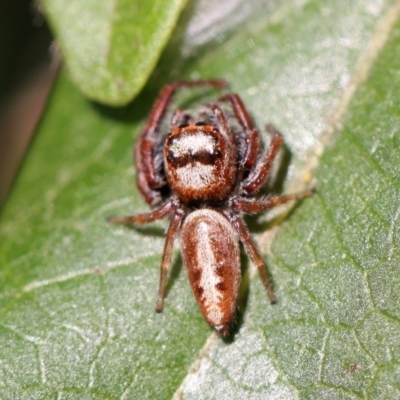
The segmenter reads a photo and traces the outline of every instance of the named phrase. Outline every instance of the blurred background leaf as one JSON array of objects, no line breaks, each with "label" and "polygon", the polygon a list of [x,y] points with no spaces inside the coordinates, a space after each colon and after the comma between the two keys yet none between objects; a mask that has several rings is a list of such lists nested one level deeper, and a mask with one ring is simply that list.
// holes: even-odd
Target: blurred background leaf
[{"label": "blurred background leaf", "polygon": [[[0,228],[0,398],[114,399],[146,398],[233,399],[318,399],[397,398],[400,348],[398,259],[399,169],[397,159],[399,119],[398,96],[399,2],[356,1],[345,5],[332,1],[222,2],[212,7],[202,2],[189,5],[178,22],[178,27],[144,90],[129,106],[115,110],[88,101],[72,86],[64,72],[57,83],[34,142],[3,213]],[[198,313],[177,249],[164,314],[154,313],[165,222],[137,230],[108,226],[104,218],[148,209],[134,185],[134,173],[131,163],[131,147],[162,84],[179,78],[220,77],[229,80],[232,90],[242,95],[267,142],[263,126],[272,121],[283,133],[288,149],[283,159],[287,172],[284,187],[286,193],[316,182],[317,195],[293,208],[282,225],[278,226],[284,211],[249,221],[273,274],[279,304],[270,306],[258,277],[245,260],[245,280],[251,279],[248,296],[244,287],[243,320],[233,341],[227,344],[216,337]],[[200,101],[216,94],[197,92],[185,94]]]},{"label": "blurred background leaf", "polygon": [[109,0],[105,1],[87,0],[83,1],[73,0],[66,2],[62,0],[43,0],[42,4],[54,30],[67,62],[68,68],[72,79],[87,97],[101,102],[114,105],[122,105],[128,102],[142,89],[170,36],[186,0],[173,0],[169,1],[157,0],[147,1],[133,0]]}]

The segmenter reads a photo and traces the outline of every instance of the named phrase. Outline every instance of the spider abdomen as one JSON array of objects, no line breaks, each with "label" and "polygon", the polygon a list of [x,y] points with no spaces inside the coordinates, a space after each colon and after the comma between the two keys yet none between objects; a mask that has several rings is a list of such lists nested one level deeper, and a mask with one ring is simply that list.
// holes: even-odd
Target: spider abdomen
[{"label": "spider abdomen", "polygon": [[211,209],[202,209],[192,212],[185,220],[181,232],[183,261],[186,267],[193,292],[201,311],[208,323],[213,326],[216,331],[223,336],[228,335],[235,316],[241,275],[238,238],[232,226],[226,218],[219,212]]}]

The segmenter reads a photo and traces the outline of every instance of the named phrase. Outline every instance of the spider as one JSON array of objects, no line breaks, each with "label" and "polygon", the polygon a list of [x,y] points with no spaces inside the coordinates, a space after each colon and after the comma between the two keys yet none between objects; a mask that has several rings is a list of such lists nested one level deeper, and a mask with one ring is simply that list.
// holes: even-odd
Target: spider
[{"label": "spider", "polygon": [[[223,337],[229,336],[235,323],[239,288],[241,277],[239,241],[243,243],[245,249],[258,270],[272,305],[277,301],[263,260],[241,215],[259,213],[293,200],[311,196],[314,191],[310,190],[295,194],[252,198],[268,180],[273,162],[282,144],[282,137],[271,124],[266,127],[272,138],[269,146],[265,151],[261,150],[260,137],[239,95],[231,93],[201,107],[195,113],[178,109],[172,115],[168,134],[163,131],[165,117],[175,93],[182,88],[205,87],[224,88],[228,85],[222,80],[201,80],[196,81],[179,81],[165,86],[161,91],[152,109],[146,125],[134,149],[138,188],[147,203],[155,208],[150,212],[122,217],[112,217],[108,220],[114,224],[126,224],[141,225],[165,218],[170,217],[161,264],[159,289],[156,311],[162,313],[174,240],[180,231],[182,256],[193,292],[202,313],[208,323]],[[228,115],[226,109],[231,109],[232,119]]]}]

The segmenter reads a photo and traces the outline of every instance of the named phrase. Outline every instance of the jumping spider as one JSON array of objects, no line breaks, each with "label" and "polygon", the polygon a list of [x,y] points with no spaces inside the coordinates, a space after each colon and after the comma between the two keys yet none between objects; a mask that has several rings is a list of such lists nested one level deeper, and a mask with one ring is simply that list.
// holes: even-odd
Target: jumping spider
[{"label": "jumping spider", "polygon": [[[263,260],[240,213],[256,214],[293,200],[311,196],[312,190],[290,195],[253,198],[269,177],[273,162],[282,144],[282,137],[271,125],[266,128],[272,136],[271,142],[266,151],[260,151],[260,137],[240,97],[236,94],[228,94],[211,103],[205,105],[194,114],[187,111],[177,110],[173,114],[167,135],[161,130],[165,115],[176,91],[181,89],[201,86],[205,87],[224,88],[227,84],[221,80],[203,80],[199,81],[180,81],[165,86],[154,104],[145,128],[134,149],[137,172],[137,185],[146,202],[156,208],[150,212],[131,216],[110,218],[111,223],[140,225],[170,217],[161,264],[159,291],[156,312],[162,312],[168,272],[170,268],[174,239],[180,230],[183,261],[186,267],[193,292],[202,313],[209,324],[222,336],[229,335],[235,319],[239,286],[241,277],[239,239],[258,270],[272,304],[277,301]],[[232,109],[234,117],[230,120],[223,107]]]}]

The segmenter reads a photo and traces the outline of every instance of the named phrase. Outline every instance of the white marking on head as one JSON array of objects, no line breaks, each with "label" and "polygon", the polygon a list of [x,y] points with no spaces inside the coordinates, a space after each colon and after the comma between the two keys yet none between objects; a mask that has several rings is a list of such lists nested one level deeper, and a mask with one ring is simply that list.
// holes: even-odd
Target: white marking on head
[{"label": "white marking on head", "polygon": [[205,151],[211,154],[213,154],[215,150],[216,143],[214,138],[208,134],[200,131],[195,132],[197,133],[189,134],[183,134],[179,137],[175,137],[168,149],[174,153],[174,157],[179,157],[185,155],[189,153],[193,155],[200,151]]}]

